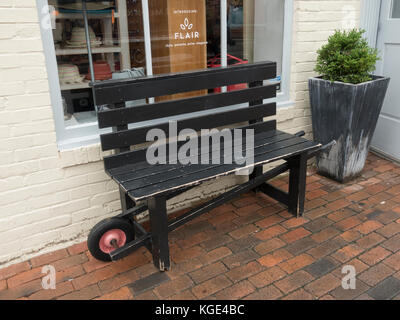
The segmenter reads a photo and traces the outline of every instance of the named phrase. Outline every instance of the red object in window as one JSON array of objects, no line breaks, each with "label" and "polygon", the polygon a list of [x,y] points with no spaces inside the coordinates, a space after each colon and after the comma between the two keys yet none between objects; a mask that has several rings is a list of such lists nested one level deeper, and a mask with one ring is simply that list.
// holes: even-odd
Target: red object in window
[{"label": "red object in window", "polygon": [[[93,65],[95,80],[104,80],[111,79],[112,77],[112,72],[110,67],[107,61],[97,61],[93,63]],[[90,72],[86,75],[86,79],[91,80],[91,76]]]},{"label": "red object in window", "polygon": [[[243,60],[229,54],[227,56],[228,61],[227,62],[229,66],[234,65],[239,65],[248,64],[248,60]],[[207,64],[208,68],[212,68],[221,67],[222,63],[220,53],[213,58],[209,59]],[[241,83],[243,84],[239,84],[231,85],[227,87],[227,91],[233,91],[238,90],[245,89],[248,87],[246,83]],[[221,88],[216,88],[215,87],[214,92],[218,93],[221,92]]]},{"label": "red object in window", "polygon": [[115,64],[115,71],[121,71],[121,63],[118,61],[116,61]]}]

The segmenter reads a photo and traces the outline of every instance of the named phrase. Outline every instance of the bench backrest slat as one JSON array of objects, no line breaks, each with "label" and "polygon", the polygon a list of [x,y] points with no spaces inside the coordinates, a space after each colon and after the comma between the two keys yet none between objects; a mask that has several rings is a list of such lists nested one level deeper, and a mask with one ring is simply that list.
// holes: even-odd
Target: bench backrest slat
[{"label": "bench backrest slat", "polygon": [[[182,130],[188,128],[195,130],[210,129],[246,121],[254,120],[275,115],[276,113],[276,104],[274,103],[262,105],[234,110],[208,115],[195,117],[183,120],[177,121],[177,133]],[[160,124],[115,132],[101,135],[101,140],[102,146],[104,151],[118,148],[122,148],[134,145],[140,144],[146,141],[146,137],[148,132],[153,129],[160,129],[164,131],[167,138],[171,138],[176,135],[170,135],[169,128],[169,122],[165,122]]]},{"label": "bench backrest slat", "polygon": [[223,93],[213,93],[197,97],[147,104],[130,108],[120,108],[102,111],[98,113],[99,127],[104,128],[125,124],[140,122],[178,115],[213,109],[259,100],[267,99],[275,96],[276,92],[276,84],[270,85]]},{"label": "bench backrest slat", "polygon": [[102,105],[135,100],[152,97],[157,97],[174,94],[200,90],[209,89],[243,83],[249,83],[262,80],[271,79],[276,77],[276,63],[270,62],[262,62],[249,65],[241,65],[222,68],[214,68],[198,71],[173,74],[159,75],[134,79],[104,81],[93,86],[96,97],[96,104]]}]

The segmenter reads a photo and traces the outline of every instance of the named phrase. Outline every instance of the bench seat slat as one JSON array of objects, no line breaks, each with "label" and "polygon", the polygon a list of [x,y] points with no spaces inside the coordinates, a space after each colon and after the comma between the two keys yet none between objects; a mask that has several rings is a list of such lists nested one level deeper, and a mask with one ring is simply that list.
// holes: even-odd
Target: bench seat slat
[{"label": "bench seat slat", "polygon": [[[272,103],[242,108],[230,111],[221,112],[209,115],[199,116],[177,121],[178,134],[183,129],[189,128],[195,130],[216,128],[217,127],[253,120],[262,119],[262,118],[272,116],[276,114],[276,103]],[[113,133],[103,134],[101,137],[101,142],[103,151],[127,147],[146,142],[146,136],[149,130],[154,129],[162,129],[167,135],[169,130],[169,122],[164,122],[166,123],[137,128],[128,130],[124,130]]]},{"label": "bench seat slat", "polygon": [[[181,164],[164,164],[150,165],[146,162],[143,162],[140,167],[136,167],[132,169],[133,167],[128,165],[124,167],[127,169],[119,168],[121,169],[120,173],[111,174],[111,176],[117,180],[122,183],[129,181],[140,179],[144,177],[148,177],[155,174],[172,170],[177,169],[186,165]],[[255,135],[255,142],[254,146],[257,147],[262,146],[277,140],[278,137],[280,141],[292,137],[292,135],[287,134],[283,132],[266,132]],[[198,149],[196,153],[191,156],[195,157],[199,157],[199,155],[207,153],[207,151]],[[221,147],[221,154],[225,150]],[[212,144],[209,149],[212,150]],[[274,139],[267,139],[272,137]]]},{"label": "bench seat slat", "polygon": [[220,87],[243,83],[272,79],[276,77],[276,62],[260,62],[249,65],[241,65],[217,68],[213,68],[197,71],[185,72],[176,74],[158,75],[135,79],[117,80],[110,80],[91,84],[94,90],[96,97],[96,101],[99,105],[112,104],[146,98],[163,96],[167,95]]},{"label": "bench seat slat", "polygon": [[143,105],[129,108],[122,108],[100,111],[98,114],[99,128],[104,128],[140,122],[179,115],[186,114],[218,108],[276,97],[276,83],[264,86],[251,88],[223,93],[211,93],[203,96],[181,99],[176,100]]},{"label": "bench seat slat", "polygon": [[[177,167],[170,170],[166,170],[152,175],[142,176],[142,178],[121,182],[125,191],[130,191],[151,185],[162,183],[170,179],[174,179],[198,172],[224,166],[222,157],[218,156],[221,164],[212,164],[212,160],[216,160],[210,155],[210,165],[204,165],[196,164]],[[265,143],[255,148],[255,157],[281,149],[283,147],[287,147],[301,143],[305,141],[287,134],[287,135],[276,136],[272,138],[265,140]]]},{"label": "bench seat slat", "polygon": [[[181,169],[183,168],[188,169],[188,166],[195,165],[195,164],[184,165],[179,163],[173,165],[169,164],[165,165],[160,164],[152,166],[149,165],[148,167],[141,170],[136,170],[133,172],[127,172],[123,174],[113,176],[115,179],[124,184],[136,181],[143,178],[146,180],[155,175]],[[278,142],[293,138],[293,136],[288,134],[283,133],[281,134],[266,138],[259,136],[255,136],[255,143],[254,147],[258,148]],[[210,152],[208,155],[209,163],[212,164],[212,161],[219,159],[221,164],[223,163],[223,157],[220,155],[224,155],[224,149],[222,149],[218,154],[214,155]],[[207,152],[199,151],[191,157],[192,160],[201,158],[199,156],[204,156]],[[164,167],[164,170],[160,169]]]},{"label": "bench seat slat", "polygon": [[[116,175],[119,173],[126,173],[125,169],[120,169],[125,167],[128,165],[132,171],[141,169],[143,165],[140,163],[146,162],[146,156],[147,148],[140,149],[121,153],[104,157],[104,162],[106,171],[108,171],[110,175]],[[266,122],[258,122],[250,125],[240,126],[235,129],[241,129],[244,133],[246,129],[254,130],[255,135],[261,133],[265,135],[271,136],[275,134],[276,121],[270,121]],[[211,133],[213,134],[207,135],[211,138],[216,136],[217,134]],[[186,142],[178,142],[178,148],[185,143]],[[170,147],[167,144],[167,154]],[[230,129],[232,133],[233,129]]]},{"label": "bench seat slat", "polygon": [[[234,164],[231,165],[224,165],[181,177],[170,179],[164,182],[134,190],[128,192],[129,195],[136,201],[144,200],[157,195],[158,196],[172,191],[178,188],[186,187],[200,184],[200,183],[220,176],[227,175],[244,168],[245,167]],[[261,165],[312,150],[319,148],[319,144],[305,140],[302,143],[293,145],[270,152],[266,154],[257,155],[255,158],[255,165]]]}]

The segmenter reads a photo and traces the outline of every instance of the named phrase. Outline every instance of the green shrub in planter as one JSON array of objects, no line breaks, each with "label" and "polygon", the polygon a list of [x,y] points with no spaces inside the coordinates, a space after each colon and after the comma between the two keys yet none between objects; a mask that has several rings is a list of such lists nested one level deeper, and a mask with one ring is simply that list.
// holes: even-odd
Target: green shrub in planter
[{"label": "green shrub in planter", "polygon": [[373,78],[369,75],[374,71],[376,63],[379,59],[377,50],[370,47],[367,42],[363,37],[364,30],[354,29],[350,31],[337,31],[328,39],[328,43],[318,50],[318,57],[315,71],[319,73],[323,79],[333,81],[356,84],[369,81]]},{"label": "green shrub in planter", "polygon": [[353,30],[347,31],[337,31],[328,39],[328,43],[319,50],[315,71],[321,76],[309,79],[310,97],[314,138],[315,140],[324,144],[336,139],[337,144],[329,150],[321,152],[317,157],[317,164],[318,172],[341,182],[345,182],[359,175],[363,170],[371,141],[383,103],[390,79],[371,75],[379,58],[377,50],[369,47],[367,42],[363,37],[364,30]]}]

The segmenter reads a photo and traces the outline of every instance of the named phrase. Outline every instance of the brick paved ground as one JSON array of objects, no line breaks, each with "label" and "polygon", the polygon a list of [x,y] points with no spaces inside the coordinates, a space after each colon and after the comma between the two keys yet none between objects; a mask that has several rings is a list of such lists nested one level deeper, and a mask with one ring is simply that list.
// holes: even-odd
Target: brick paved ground
[{"label": "brick paved ground", "polygon": [[[349,184],[341,185],[314,174],[308,177],[306,212],[305,218],[295,219],[279,204],[261,195],[248,194],[220,207],[170,234],[172,269],[169,273],[160,273],[152,266],[150,253],[143,249],[116,263],[100,263],[90,256],[84,243],[38,257],[0,270],[0,299],[204,299],[400,299],[400,167],[370,154],[363,176]],[[57,269],[57,289],[45,291],[41,289],[42,265],[52,264]],[[346,265],[354,265],[358,273],[356,290],[345,290],[341,288],[342,268]],[[287,186],[285,177],[273,183],[283,188]]]}]

